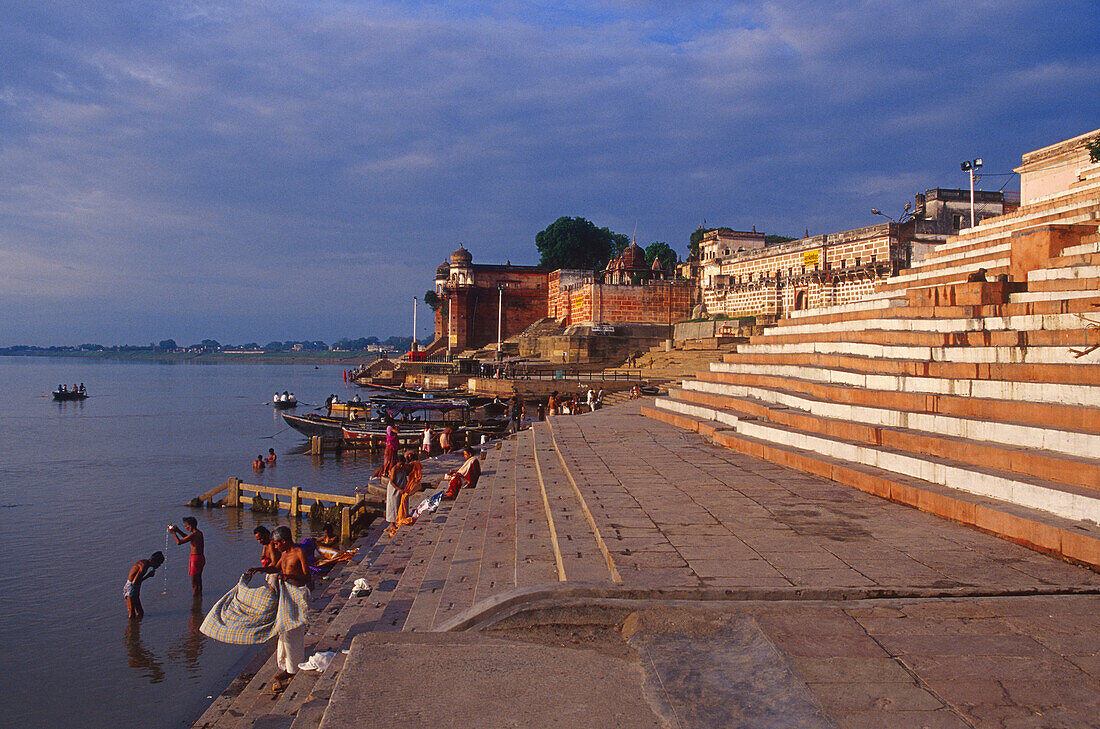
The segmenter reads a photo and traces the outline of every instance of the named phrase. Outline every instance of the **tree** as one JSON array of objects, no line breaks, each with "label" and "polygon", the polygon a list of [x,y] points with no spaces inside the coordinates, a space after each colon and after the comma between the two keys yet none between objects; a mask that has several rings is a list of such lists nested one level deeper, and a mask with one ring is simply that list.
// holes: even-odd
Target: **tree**
[{"label": "tree", "polygon": [[677,262],[677,256],[673,249],[666,243],[658,241],[651,244],[645,248],[645,256],[647,264],[652,265],[654,259],[659,257],[662,267],[666,267],[671,263]]},{"label": "tree", "polygon": [[1090,153],[1090,161],[1094,163],[1100,162],[1100,137],[1087,143],[1086,146]]},{"label": "tree", "polygon": [[157,348],[161,350],[168,351],[172,351],[178,348],[176,341],[170,338],[168,339],[162,340],[158,343]]},{"label": "tree", "polygon": [[429,306],[433,312],[438,311],[439,307],[442,305],[443,301],[434,290],[431,289],[426,291],[423,297],[424,303]]},{"label": "tree", "polygon": [[775,234],[765,235],[765,245],[771,245],[796,240],[796,238]]},{"label": "tree", "polygon": [[580,217],[572,218],[562,216],[535,237],[535,242],[540,255],[540,265],[552,269],[578,269],[591,270],[603,267],[628,244],[629,240],[625,235],[612,232],[607,227],[597,228],[592,222]]},{"label": "tree", "polygon": [[705,234],[716,229],[712,228],[707,228],[703,226],[699,226],[690,236],[688,247],[689,257],[694,260],[698,260],[699,256],[699,246]]}]

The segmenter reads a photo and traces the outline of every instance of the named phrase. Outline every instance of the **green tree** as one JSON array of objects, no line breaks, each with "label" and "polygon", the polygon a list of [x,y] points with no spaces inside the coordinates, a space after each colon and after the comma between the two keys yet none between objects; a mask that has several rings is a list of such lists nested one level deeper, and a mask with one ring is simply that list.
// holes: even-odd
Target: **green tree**
[{"label": "green tree", "polygon": [[690,258],[697,260],[699,256],[699,246],[705,234],[716,228],[708,228],[700,225],[691,235],[689,239],[688,249]]},{"label": "green tree", "polygon": [[796,238],[775,234],[765,235],[765,245],[771,245],[796,240]]},{"label": "green tree", "polygon": [[610,231],[607,227],[598,228],[592,222],[580,217],[572,218],[563,216],[535,236],[535,242],[540,255],[540,265],[552,269],[582,269],[589,270],[602,268],[630,242],[627,236]]},{"label": "green tree", "polygon": [[1090,162],[1100,162],[1100,138],[1098,138],[1093,140],[1086,145],[1090,153]]},{"label": "green tree", "polygon": [[439,307],[442,305],[443,301],[434,290],[430,289],[425,292],[423,299],[424,303],[429,306],[433,312],[438,311]]},{"label": "green tree", "polygon": [[658,241],[651,244],[645,248],[646,263],[652,265],[654,259],[659,257],[661,262],[662,267],[666,267],[671,263],[675,263],[678,257],[672,248],[665,242]]}]

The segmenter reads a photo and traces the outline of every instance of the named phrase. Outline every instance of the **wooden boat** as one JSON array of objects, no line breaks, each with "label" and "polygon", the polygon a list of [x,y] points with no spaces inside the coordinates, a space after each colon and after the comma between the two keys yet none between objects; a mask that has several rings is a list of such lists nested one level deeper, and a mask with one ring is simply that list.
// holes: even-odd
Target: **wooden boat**
[{"label": "wooden boat", "polygon": [[378,418],[359,423],[346,423],[341,429],[343,439],[347,444],[361,447],[384,448],[386,425],[383,418],[393,421],[399,430],[399,445],[404,448],[417,448],[421,443],[424,425],[430,425],[438,434],[443,428],[450,427],[454,430],[454,445],[479,442],[481,434],[496,435],[504,431],[508,427],[507,406],[503,403],[491,402],[476,406],[466,399],[420,401],[404,400],[383,401],[378,403]]},{"label": "wooden boat", "polygon": [[56,390],[51,393],[54,400],[57,401],[81,401],[87,399],[88,396],[86,392],[78,391],[58,391]]},{"label": "wooden boat", "polygon": [[341,418],[335,418],[312,413],[304,415],[294,415],[284,411],[282,417],[286,423],[308,437],[318,436],[326,439],[337,440],[342,438],[341,428],[348,420]]},{"label": "wooden boat", "polygon": [[372,405],[370,401],[353,401],[341,402],[337,401],[329,404],[328,407],[329,415],[333,417],[348,417],[353,415],[358,419],[363,419],[367,418]]},{"label": "wooden boat", "polygon": [[284,410],[296,408],[298,404],[298,402],[296,398],[285,400],[272,401],[272,407],[278,410]]}]

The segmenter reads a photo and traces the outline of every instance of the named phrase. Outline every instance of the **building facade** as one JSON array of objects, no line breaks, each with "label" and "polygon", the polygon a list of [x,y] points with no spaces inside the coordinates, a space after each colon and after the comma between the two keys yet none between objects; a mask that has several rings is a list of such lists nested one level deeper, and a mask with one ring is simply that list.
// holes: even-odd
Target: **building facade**
[{"label": "building facade", "polygon": [[[876,284],[897,273],[970,224],[970,191],[937,188],[916,196],[900,222],[892,222],[766,246],[762,234],[731,231],[710,231],[700,245],[699,288],[708,314],[783,316],[786,312],[856,302],[875,293]],[[1008,212],[1002,192],[975,192],[975,217],[977,221]]]},{"label": "building facade", "polygon": [[469,251],[460,246],[436,271],[435,290],[441,301],[435,313],[435,342],[432,347],[433,353],[440,350],[460,351],[481,348],[496,342],[520,333],[533,323],[545,316],[547,296],[547,270],[539,267],[504,264],[474,264]]}]

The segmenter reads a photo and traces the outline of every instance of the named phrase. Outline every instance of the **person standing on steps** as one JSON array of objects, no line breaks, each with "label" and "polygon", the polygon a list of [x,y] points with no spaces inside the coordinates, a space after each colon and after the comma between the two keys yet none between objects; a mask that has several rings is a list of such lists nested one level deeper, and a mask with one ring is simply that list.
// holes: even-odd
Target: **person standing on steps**
[{"label": "person standing on steps", "polygon": [[[285,526],[278,526],[272,534],[272,544],[278,557],[277,562],[272,566],[251,568],[245,573],[249,577],[258,572],[276,576],[275,579],[284,581],[304,591],[307,601],[309,596],[309,584],[311,580],[306,558],[302,548],[294,543],[289,528]],[[304,662],[304,638],[307,626],[303,624],[298,627],[278,634],[276,658],[280,670],[273,679],[272,690],[277,693],[285,688],[290,679],[298,672],[300,663]]]}]

